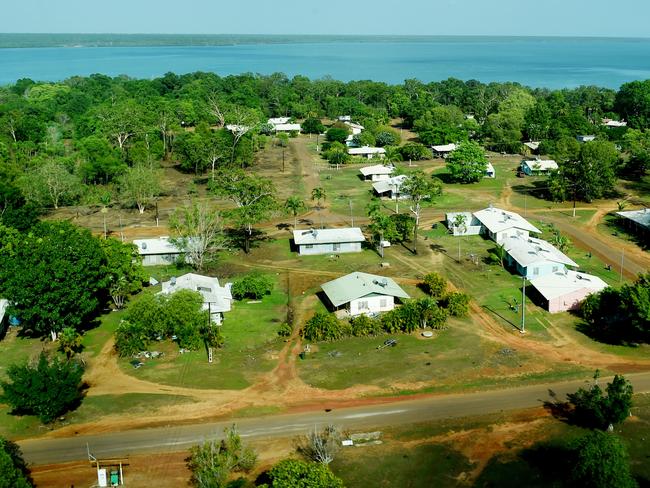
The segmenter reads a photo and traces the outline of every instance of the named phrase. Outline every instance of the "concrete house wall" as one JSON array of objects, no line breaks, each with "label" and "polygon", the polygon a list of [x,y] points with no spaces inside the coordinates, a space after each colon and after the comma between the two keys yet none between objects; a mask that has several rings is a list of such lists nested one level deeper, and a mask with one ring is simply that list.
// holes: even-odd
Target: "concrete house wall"
[{"label": "concrete house wall", "polygon": [[509,255],[507,255],[506,260],[509,266],[513,267],[521,276],[524,276],[528,279],[534,279],[545,275],[551,273],[563,271],[566,269],[565,265],[559,263],[542,260],[532,263],[525,267],[523,267],[518,263]]},{"label": "concrete house wall", "polygon": [[555,313],[577,309],[580,303],[590,294],[595,291],[583,287],[583,289],[558,297],[552,299],[547,302],[547,310],[552,313]]},{"label": "concrete house wall", "polygon": [[350,243],[331,243],[307,245],[303,244],[298,246],[300,255],[312,255],[336,253],[342,253],[361,252],[362,248],[360,242],[354,242]]},{"label": "concrete house wall", "polygon": [[375,296],[364,297],[353,300],[348,304],[348,310],[351,316],[355,316],[363,314],[372,314],[390,311],[393,310],[395,305],[393,296],[379,295],[373,295]]},{"label": "concrete house wall", "polygon": [[494,233],[490,231],[485,227],[483,225],[483,233],[488,234],[489,238],[501,245],[506,237],[516,237],[518,236],[527,239],[529,238],[529,231],[515,228],[508,229]]},{"label": "concrete house wall", "polygon": [[167,265],[176,263],[179,258],[180,254],[152,254],[148,255],[143,255],[143,266],[148,266]]}]

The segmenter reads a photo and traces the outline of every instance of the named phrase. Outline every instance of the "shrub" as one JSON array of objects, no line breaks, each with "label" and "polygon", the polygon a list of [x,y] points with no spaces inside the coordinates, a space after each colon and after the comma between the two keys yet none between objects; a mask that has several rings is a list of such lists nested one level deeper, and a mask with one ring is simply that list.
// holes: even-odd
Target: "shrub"
[{"label": "shrub", "polygon": [[460,292],[450,292],[445,298],[445,307],[449,314],[449,315],[459,317],[466,317],[469,313],[469,308],[470,296],[464,293]]},{"label": "shrub", "polygon": [[41,353],[35,365],[10,365],[6,373],[10,380],[0,383],[4,391],[1,400],[9,404],[17,414],[36,415],[43,423],[49,423],[65,412],[75,407],[82,398],[82,378],[84,371],[82,364],[74,361],[63,361],[58,358],[48,359],[45,353]]},{"label": "shrub", "polygon": [[356,337],[362,337],[367,336],[376,335],[382,332],[381,322],[379,320],[373,319],[365,315],[359,315],[359,316],[352,318],[350,322],[352,335]]},{"label": "shrub", "polygon": [[[623,376],[616,375],[611,383],[607,385],[606,390],[607,396],[603,395],[602,389],[596,384],[587,389],[581,388],[574,393],[568,394],[567,398],[574,408],[572,416],[575,423],[591,428],[607,429],[610,424],[617,424],[622,422],[628,417],[632,403],[633,387]],[[598,379],[598,372],[594,378]]]},{"label": "shrub", "polygon": [[447,280],[437,273],[433,272],[424,276],[423,281],[425,291],[433,298],[439,299],[445,296],[447,287]]},{"label": "shrub", "polygon": [[342,127],[332,127],[326,131],[326,137],[327,141],[332,142],[338,142],[344,144],[347,138],[350,133],[349,129]]},{"label": "shrub", "polygon": [[249,299],[260,299],[264,296],[270,294],[273,288],[273,280],[268,276],[257,273],[251,273],[243,278],[234,282],[232,289],[233,298],[238,300]]},{"label": "shrub", "polygon": [[337,318],[332,313],[317,312],[311,319],[307,321],[302,331],[302,336],[307,340],[316,342],[319,341],[328,341],[341,339],[345,334],[345,329]]},{"label": "shrub", "polygon": [[270,481],[268,488],[343,488],[343,481],[332,473],[328,467],[319,463],[307,462],[300,460],[286,459],[275,465],[267,474]]},{"label": "shrub", "polygon": [[145,329],[140,325],[124,320],[119,325],[115,333],[115,348],[121,358],[131,356],[141,351],[147,350],[149,342],[149,335]]},{"label": "shrub", "polygon": [[34,486],[29,475],[29,470],[22,456],[22,453],[18,445],[10,441],[0,437],[0,488],[28,488]]},{"label": "shrub", "polygon": [[281,324],[279,328],[278,329],[278,335],[281,337],[290,337],[293,332],[293,327],[289,324],[285,322],[285,323]]}]

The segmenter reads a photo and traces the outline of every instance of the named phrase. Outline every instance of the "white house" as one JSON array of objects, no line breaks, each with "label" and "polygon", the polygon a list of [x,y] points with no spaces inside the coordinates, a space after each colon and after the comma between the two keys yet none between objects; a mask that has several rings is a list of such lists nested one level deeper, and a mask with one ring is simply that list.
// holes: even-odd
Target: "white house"
[{"label": "white house", "polygon": [[293,230],[293,240],[298,249],[299,255],[314,255],[321,254],[359,252],[362,250],[362,243],[366,240],[359,227],[352,228]]},{"label": "white house", "polygon": [[348,148],[348,154],[352,156],[357,156],[364,157],[368,159],[372,159],[375,157],[383,158],[386,152],[384,148],[376,147],[364,146],[359,148],[351,147]]},{"label": "white house", "polygon": [[149,239],[137,239],[133,241],[143,259],[143,266],[168,265],[176,262],[182,257],[183,251],[170,241],[169,236]]},{"label": "white house", "polygon": [[386,165],[379,164],[371,166],[363,167],[359,170],[365,180],[378,181],[385,180],[389,179],[391,174],[395,171],[395,167],[391,165]]},{"label": "white house", "polygon": [[492,164],[493,163],[488,162],[486,168],[486,169],[484,177],[489,178],[496,178],[496,171]]},{"label": "white house", "polygon": [[223,319],[223,313],[231,311],[232,295],[231,291],[232,283],[228,283],[222,287],[217,278],[200,275],[192,273],[188,273],[177,278],[173,277],[168,281],[162,283],[162,290],[159,294],[172,294],[179,290],[189,290],[199,292],[203,298],[203,309],[209,311],[211,320],[217,324],[221,324]]},{"label": "white house", "polygon": [[274,126],[286,124],[290,121],[290,117],[278,117],[276,118],[269,118],[267,122],[269,124]]},{"label": "white house", "polygon": [[579,265],[554,246],[547,241],[531,237],[515,236],[508,236],[503,239],[502,243],[507,253],[506,259],[509,265],[515,268],[519,274],[529,279],[533,279],[548,274],[560,272],[564,272],[567,268],[577,268]]},{"label": "white house", "polygon": [[352,120],[350,115],[345,115],[341,116],[338,116],[337,119],[338,121],[345,122],[349,122]]},{"label": "white house", "polygon": [[501,244],[506,237],[511,236],[518,236],[528,238],[530,232],[537,233],[542,232],[518,214],[491,206],[487,208],[473,213],[474,215],[481,224],[483,228],[482,232],[488,234],[489,238],[500,244]]},{"label": "white house", "polygon": [[619,121],[607,118],[602,119],[602,125],[607,127],[610,128],[615,128],[626,127],[628,122],[624,121]]},{"label": "white house", "polygon": [[391,278],[360,272],[355,272],[323,284],[321,287],[334,309],[338,310],[345,309],[350,316],[355,316],[363,314],[375,314],[393,310],[395,306],[395,299],[409,299],[409,295]]},{"label": "white house", "polygon": [[539,293],[543,298],[544,302],[543,305],[549,312],[554,313],[576,309],[583,300],[590,294],[599,292],[608,286],[606,282],[596,276],[569,270],[565,270],[545,275],[531,280],[531,284]]},{"label": "white house", "polygon": [[533,160],[525,160],[521,162],[520,168],[525,174],[530,176],[535,175],[549,174],[552,171],[558,170],[558,164],[553,160],[546,160],[537,159]]},{"label": "white house", "polygon": [[437,145],[431,146],[432,151],[434,157],[440,157],[445,158],[453,151],[457,148],[457,144],[451,143],[449,144],[441,145]]},{"label": "white house", "polygon": [[540,142],[538,141],[530,141],[522,143],[531,150],[531,152],[535,153],[538,151],[540,144]]},{"label": "white house", "polygon": [[344,123],[349,127],[353,136],[359,134],[364,130],[364,126],[360,125],[360,124],[349,121],[345,121]]},{"label": "white house", "polygon": [[405,199],[409,198],[409,195],[402,193],[401,188],[407,177],[406,175],[399,175],[375,182],[372,186],[374,191],[378,196],[393,199]]},{"label": "white house", "polygon": [[274,126],[275,133],[280,132],[300,132],[301,130],[301,125],[297,123],[288,123],[284,124],[278,124]]},{"label": "white house", "polygon": [[[480,221],[470,212],[448,212],[446,215],[446,221],[447,227],[453,236],[479,235],[482,228]],[[458,215],[464,216],[464,222],[462,226],[456,226],[455,223]]]},{"label": "white house", "polygon": [[594,135],[579,135],[575,138],[580,142],[588,142],[592,141],[596,139],[596,136]]},{"label": "white house", "polygon": [[616,215],[623,219],[623,222],[635,232],[642,236],[650,236],[650,209],[646,208],[642,209],[616,212]]}]

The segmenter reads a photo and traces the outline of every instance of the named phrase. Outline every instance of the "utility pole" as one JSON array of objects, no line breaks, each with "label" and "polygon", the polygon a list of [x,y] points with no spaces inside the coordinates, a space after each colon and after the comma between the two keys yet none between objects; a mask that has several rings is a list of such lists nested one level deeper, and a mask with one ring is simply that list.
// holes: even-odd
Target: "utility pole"
[{"label": "utility pole", "polygon": [[282,171],[284,174],[285,170],[285,147],[283,143],[282,148]]},{"label": "utility pole", "polygon": [[621,259],[620,274],[620,282],[624,281],[623,280],[624,259],[624,249],[622,249]]},{"label": "utility pole", "polygon": [[526,277],[525,275],[521,277],[523,278],[522,285],[522,316],[520,333],[523,334],[525,333],[525,293],[526,281]]},{"label": "utility pole", "polygon": [[352,201],[353,200],[349,199],[349,205],[351,221],[351,227],[354,227],[354,223],[353,210]]}]

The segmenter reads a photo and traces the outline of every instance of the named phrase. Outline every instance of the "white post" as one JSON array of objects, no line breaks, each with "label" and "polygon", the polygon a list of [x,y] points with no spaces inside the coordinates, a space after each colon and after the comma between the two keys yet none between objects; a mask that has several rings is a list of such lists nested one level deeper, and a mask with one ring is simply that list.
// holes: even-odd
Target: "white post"
[{"label": "white post", "polygon": [[521,328],[520,333],[523,334],[525,333],[525,296],[526,276],[524,275],[521,277],[523,278],[522,291],[522,317]]}]

